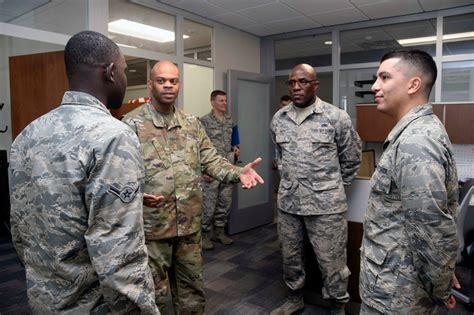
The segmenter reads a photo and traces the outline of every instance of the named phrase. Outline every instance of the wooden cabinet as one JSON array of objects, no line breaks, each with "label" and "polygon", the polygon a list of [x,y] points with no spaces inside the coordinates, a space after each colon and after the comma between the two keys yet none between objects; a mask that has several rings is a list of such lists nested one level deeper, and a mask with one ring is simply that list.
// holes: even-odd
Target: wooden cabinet
[{"label": "wooden cabinet", "polygon": [[357,105],[356,115],[357,117],[357,131],[362,140],[370,142],[383,142],[388,135],[391,129],[395,126],[396,122],[392,117],[385,114],[377,110],[377,106],[374,104],[368,104],[366,105]]},{"label": "wooden cabinet", "polygon": [[20,56],[9,57],[12,128],[12,135],[13,139],[31,122],[40,116],[48,112],[58,106],[61,102],[64,93],[68,88],[68,83],[64,63],[64,55],[62,50],[57,52],[52,52]]},{"label": "wooden cabinet", "polygon": [[[437,103],[433,105],[433,111],[444,124],[448,134],[452,143],[457,144],[474,144],[474,103]],[[357,123],[357,130],[362,140],[370,142],[383,142],[396,123],[395,119],[385,114],[378,111],[375,104],[359,104],[356,109]]]},{"label": "wooden cabinet", "polygon": [[445,127],[452,143],[459,144],[474,144],[474,104],[447,104],[444,106],[445,114]]}]

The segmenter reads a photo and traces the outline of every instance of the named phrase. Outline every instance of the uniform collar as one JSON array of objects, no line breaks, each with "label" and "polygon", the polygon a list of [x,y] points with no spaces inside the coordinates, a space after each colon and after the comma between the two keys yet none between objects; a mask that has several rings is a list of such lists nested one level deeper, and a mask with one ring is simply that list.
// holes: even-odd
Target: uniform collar
[{"label": "uniform collar", "polygon": [[405,114],[390,132],[387,138],[384,143],[384,147],[385,149],[388,145],[390,143],[397,139],[406,127],[413,121],[420,117],[433,114],[431,102],[423,105],[419,105],[415,107]]},{"label": "uniform collar", "polygon": [[62,105],[77,105],[88,106],[96,108],[101,110],[109,114],[111,113],[104,104],[95,97],[87,93],[75,91],[65,91],[61,104]]},{"label": "uniform collar", "polygon": [[[297,111],[296,113],[295,105],[292,103],[288,104],[290,105],[285,106],[282,110],[284,114],[286,113],[290,119],[292,119],[296,124]],[[310,106],[313,107],[308,116],[312,114],[312,113],[319,114],[323,113],[323,102],[317,96],[315,100]]]},{"label": "uniform collar", "polygon": [[162,115],[156,110],[150,100],[147,103],[147,109],[155,127],[160,128],[165,128],[170,129],[178,126],[182,126],[182,121],[183,119],[181,111],[179,111],[176,107],[172,108],[175,110],[174,111],[173,117],[169,124],[170,125],[167,125]]},{"label": "uniform collar", "polygon": [[209,115],[216,121],[220,123],[221,123],[226,120],[227,120],[229,116],[230,117],[226,112],[224,115],[223,120],[221,120],[216,116],[212,110],[211,110]]}]

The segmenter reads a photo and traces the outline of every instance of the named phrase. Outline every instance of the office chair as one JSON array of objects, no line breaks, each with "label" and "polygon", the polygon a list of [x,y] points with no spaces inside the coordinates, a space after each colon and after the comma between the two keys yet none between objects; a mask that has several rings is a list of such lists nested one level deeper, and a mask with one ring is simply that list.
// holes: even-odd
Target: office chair
[{"label": "office chair", "polygon": [[457,262],[459,263],[463,261],[463,253],[466,247],[474,243],[474,208],[470,208],[470,203],[471,197],[474,192],[474,186],[471,186],[467,193],[465,195],[460,204],[458,209],[457,222],[457,227],[459,243],[458,251],[457,256]]}]

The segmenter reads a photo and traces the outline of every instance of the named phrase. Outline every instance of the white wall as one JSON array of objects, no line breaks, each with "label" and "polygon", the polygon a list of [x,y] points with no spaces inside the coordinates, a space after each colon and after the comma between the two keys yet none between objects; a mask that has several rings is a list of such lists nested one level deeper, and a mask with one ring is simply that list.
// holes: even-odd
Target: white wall
[{"label": "white wall", "polygon": [[214,34],[214,59],[215,63],[214,84],[214,89],[219,89],[226,90],[225,81],[224,79],[228,69],[244,71],[256,73],[260,73],[260,39],[257,37],[240,31],[227,28],[215,27]]},{"label": "white wall", "polygon": [[213,89],[213,70],[211,68],[185,63],[183,67],[183,75],[184,81],[181,88],[184,88],[184,103],[183,110],[197,117],[200,117],[206,114],[210,111],[210,94]]}]

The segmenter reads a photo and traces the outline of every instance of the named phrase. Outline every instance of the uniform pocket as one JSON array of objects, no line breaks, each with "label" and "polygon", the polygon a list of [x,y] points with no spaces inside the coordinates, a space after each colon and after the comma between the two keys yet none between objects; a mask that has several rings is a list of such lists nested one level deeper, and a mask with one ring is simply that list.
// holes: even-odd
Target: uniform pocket
[{"label": "uniform pocket", "polygon": [[365,246],[362,253],[364,260],[361,266],[361,270],[360,274],[361,280],[361,285],[365,286],[369,291],[373,291],[376,289],[380,274],[387,256],[387,252],[383,250],[376,247],[370,246]]},{"label": "uniform pocket", "polygon": [[198,141],[189,135],[187,135],[186,139],[184,157],[185,163],[193,169],[197,169],[200,160],[199,153],[198,145]]},{"label": "uniform pocket", "polygon": [[340,187],[341,180],[337,179],[333,179],[335,180],[317,181],[312,183],[313,192],[314,191],[322,191],[335,189]]},{"label": "uniform pocket", "polygon": [[371,179],[371,189],[375,192],[387,194],[389,194],[391,189],[391,178],[389,174],[388,175],[388,170],[383,168],[377,168]]}]

